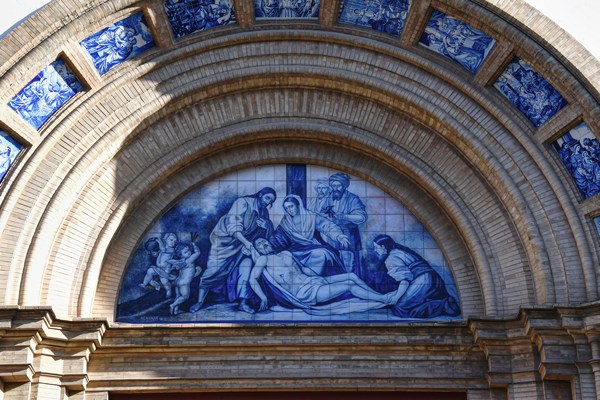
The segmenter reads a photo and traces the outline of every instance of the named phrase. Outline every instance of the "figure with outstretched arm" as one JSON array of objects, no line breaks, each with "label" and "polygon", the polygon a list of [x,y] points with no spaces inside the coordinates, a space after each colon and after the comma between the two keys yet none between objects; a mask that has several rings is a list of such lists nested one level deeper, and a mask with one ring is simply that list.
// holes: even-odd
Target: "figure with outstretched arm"
[{"label": "figure with outstretched arm", "polygon": [[196,312],[202,308],[209,292],[227,282],[227,295],[230,301],[239,301],[239,309],[245,311],[250,309],[247,302],[252,292],[248,286],[248,280],[252,266],[251,252],[254,240],[260,237],[269,237],[273,231],[273,225],[269,217],[268,209],[276,199],[276,191],[269,187],[265,187],[256,193],[238,198],[232,205],[227,213],[220,218],[210,235],[211,246],[208,254],[207,265],[199,284],[198,301],[190,308],[190,312]]},{"label": "figure with outstretched arm", "polygon": [[151,244],[153,247],[158,246],[158,253],[155,248],[148,250],[156,261],[155,265],[152,265],[148,268],[143,280],[139,285],[142,288],[147,288],[149,284],[156,290],[160,291],[160,284],[153,278],[157,277],[165,289],[167,298],[171,298],[171,283],[176,277],[170,273],[172,268],[169,262],[173,257],[175,252],[175,248],[178,242],[177,234],[170,232],[164,234],[162,240],[155,238],[151,238],[146,244],[147,249]]}]

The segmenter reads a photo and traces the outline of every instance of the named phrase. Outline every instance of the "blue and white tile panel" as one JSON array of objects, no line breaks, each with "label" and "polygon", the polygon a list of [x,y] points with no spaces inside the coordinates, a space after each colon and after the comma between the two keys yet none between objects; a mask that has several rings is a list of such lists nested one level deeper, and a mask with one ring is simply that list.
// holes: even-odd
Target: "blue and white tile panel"
[{"label": "blue and white tile panel", "polygon": [[494,86],[527,117],[537,128],[548,120],[567,104],[567,102],[560,93],[527,63],[517,58],[515,58],[496,82]]},{"label": "blue and white tile panel", "polygon": [[23,149],[22,145],[5,132],[0,130],[0,183],[1,183],[11,167],[13,166],[16,159],[19,154]]},{"label": "blue and white tile panel", "polygon": [[71,70],[62,59],[58,59],[44,69],[31,81],[9,102],[9,106],[26,120],[30,124],[38,130],[50,117],[54,113],[65,103],[77,93],[83,90],[83,86]]},{"label": "blue and white tile panel", "polygon": [[224,25],[235,23],[236,19],[232,0],[206,0],[202,1],[194,0],[168,0],[163,4],[174,35],[177,38],[193,33]]},{"label": "blue and white tile panel", "polygon": [[[277,323],[294,322],[307,323],[348,322],[357,323],[450,320],[460,318],[459,295],[452,273],[441,249],[427,229],[405,206],[383,191],[366,181],[339,171],[319,166],[294,164],[290,165],[267,165],[236,171],[209,182],[187,194],[147,229],[125,270],[120,290],[116,315],[117,321],[132,323]],[[232,232],[240,232],[253,245],[248,250],[255,250],[253,260]],[[349,223],[344,216],[350,213],[360,219]],[[369,289],[359,294],[351,288],[356,285]],[[403,281],[410,282],[405,294],[399,283]]]},{"label": "blue and white tile panel", "polygon": [[473,73],[477,71],[496,43],[494,39],[484,33],[457,19],[447,15],[439,11],[434,10],[430,19],[420,40],[421,44],[436,52],[452,59]]},{"label": "blue and white tile panel", "polygon": [[599,237],[600,239],[600,216],[599,216],[594,219],[594,220],[597,231]]},{"label": "blue and white tile panel", "polygon": [[98,72],[102,75],[123,62],[136,56],[150,48],[155,46],[154,41],[149,28],[142,13],[138,13],[131,16],[101,30],[81,41],[81,45],[90,58]]},{"label": "blue and white tile panel", "polygon": [[257,18],[319,18],[320,0],[255,0],[255,17]]},{"label": "blue and white tile panel", "polygon": [[339,18],[339,22],[352,24],[373,29],[393,35],[400,35],[405,24],[411,2],[410,0],[383,0],[379,1],[369,0],[365,1],[357,0],[343,0],[342,6]]},{"label": "blue and white tile panel", "polygon": [[566,133],[553,143],[553,147],[558,153],[565,166],[573,178],[583,197],[588,198],[600,193],[600,143],[585,123],[582,123],[577,126]]}]

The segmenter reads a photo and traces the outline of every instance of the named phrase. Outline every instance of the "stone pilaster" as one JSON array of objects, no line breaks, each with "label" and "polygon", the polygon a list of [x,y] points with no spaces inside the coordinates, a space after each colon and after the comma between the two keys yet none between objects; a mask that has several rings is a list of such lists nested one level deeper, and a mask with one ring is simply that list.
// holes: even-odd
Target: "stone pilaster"
[{"label": "stone pilaster", "polygon": [[78,394],[85,390],[89,381],[87,367],[91,355],[96,349],[106,328],[105,322],[100,320],[64,321],[57,320],[49,308],[15,308],[0,309],[0,324],[3,329],[0,339],[0,378],[4,386],[4,399],[30,399],[51,400],[77,398]]}]

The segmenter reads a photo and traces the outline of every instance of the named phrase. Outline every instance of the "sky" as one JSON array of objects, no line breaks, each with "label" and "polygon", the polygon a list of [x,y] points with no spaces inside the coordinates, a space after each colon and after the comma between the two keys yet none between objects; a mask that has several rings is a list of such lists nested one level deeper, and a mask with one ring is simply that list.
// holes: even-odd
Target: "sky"
[{"label": "sky", "polygon": [[[590,51],[596,58],[600,60],[600,25],[595,20],[600,13],[600,1],[596,0],[525,0],[565,29]],[[51,1],[48,0],[2,0],[3,10],[0,19],[0,38],[8,30],[28,15]]]},{"label": "sky", "polygon": [[593,54],[598,59],[600,59],[600,26],[597,22],[597,16],[600,15],[600,1],[596,0],[525,0],[531,5],[539,10],[568,32]]},{"label": "sky", "polygon": [[10,30],[14,25],[19,23],[23,19],[30,14],[51,1],[47,0],[2,0],[3,8],[0,18],[0,37],[5,35],[6,31]]}]

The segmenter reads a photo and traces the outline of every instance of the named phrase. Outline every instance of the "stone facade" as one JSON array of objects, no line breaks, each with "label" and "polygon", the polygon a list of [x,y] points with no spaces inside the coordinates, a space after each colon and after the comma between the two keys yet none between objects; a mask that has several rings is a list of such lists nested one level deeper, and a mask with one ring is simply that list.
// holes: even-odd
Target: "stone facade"
[{"label": "stone facade", "polygon": [[[341,1],[321,0],[319,18],[256,18],[254,1],[234,0],[235,19],[176,38],[161,0],[55,0],[0,41],[0,129],[24,146],[0,184],[0,311],[2,322],[0,367],[3,399],[106,399],[109,393],[306,390],[434,390],[466,392],[468,399],[595,399],[600,391],[597,348],[600,242],[594,219],[600,215],[600,195],[584,196],[552,145],[582,121],[598,139],[600,130],[600,63],[552,23],[520,1],[412,0],[400,35],[338,21]],[[116,303],[125,266],[152,222],[187,192],[224,174],[257,165],[286,163],[314,164],[350,173],[379,187],[409,207],[440,245],[457,284],[463,319],[444,323],[310,325],[128,325],[114,322]],[[84,87],[35,129],[8,104],[28,83],[57,58],[63,59]],[[475,72],[418,43],[434,9],[461,21],[497,42]],[[524,61],[563,97],[566,102],[544,122],[536,124],[493,86],[516,56]],[[100,74],[79,43],[141,11],[152,34],[154,46]]]},{"label": "stone facade", "polygon": [[516,318],[471,318],[460,323],[451,323],[362,326],[294,326],[160,325],[140,326],[109,323],[101,319],[59,320],[48,307],[3,307],[2,320],[5,331],[2,337],[2,378],[5,399],[39,398],[50,399],[108,399],[108,393],[129,393],[231,391],[331,390],[346,391],[444,391],[466,392],[468,399],[595,399],[598,376],[596,363],[598,342],[598,303],[577,307],[522,308]]}]

